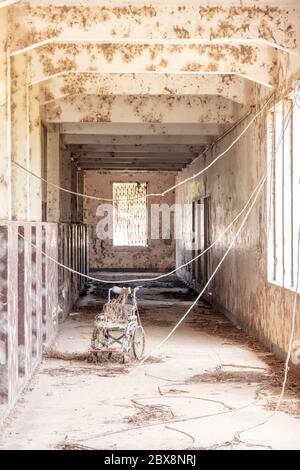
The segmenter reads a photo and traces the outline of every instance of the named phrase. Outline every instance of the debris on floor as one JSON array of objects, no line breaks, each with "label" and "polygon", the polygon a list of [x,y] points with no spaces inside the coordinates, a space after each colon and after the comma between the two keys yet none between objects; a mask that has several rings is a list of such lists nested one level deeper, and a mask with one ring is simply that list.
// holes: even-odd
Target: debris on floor
[{"label": "debris on floor", "polygon": [[[279,413],[274,416],[269,424],[259,425],[270,417],[279,395],[283,376],[283,364],[255,340],[233,325],[224,315],[202,303],[198,306],[165,345],[144,363],[133,362],[125,365],[117,362],[102,362],[89,365],[87,358],[94,318],[106,296],[105,290],[86,305],[83,296],[70,316],[61,326],[61,330],[53,346],[46,351],[43,363],[33,378],[33,382],[23,395],[4,431],[0,443],[0,448],[49,448],[70,450],[117,449],[143,449],[146,445],[152,449],[239,449],[300,448],[300,378],[290,373],[286,391]],[[157,299],[155,287],[151,286],[152,294],[145,299],[141,292],[139,307],[142,322],[145,326],[148,342],[148,350],[152,351],[175,324],[186,310],[186,301],[168,297],[170,308],[164,308]],[[252,426],[253,430],[239,435],[239,431]],[[277,431],[278,427],[284,430],[279,440]],[[47,421],[47,429],[41,432],[41,425]]]}]

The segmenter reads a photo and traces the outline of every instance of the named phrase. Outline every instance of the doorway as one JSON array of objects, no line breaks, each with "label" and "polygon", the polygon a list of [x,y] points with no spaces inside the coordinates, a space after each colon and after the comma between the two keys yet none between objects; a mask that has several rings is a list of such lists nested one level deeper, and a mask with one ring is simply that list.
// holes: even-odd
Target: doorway
[{"label": "doorway", "polygon": [[[193,258],[204,252],[209,247],[210,243],[211,226],[210,219],[210,197],[204,197],[193,202],[192,213],[193,244],[192,256]],[[192,277],[195,287],[204,286],[210,277],[211,271],[210,251],[207,251],[192,264]]]}]

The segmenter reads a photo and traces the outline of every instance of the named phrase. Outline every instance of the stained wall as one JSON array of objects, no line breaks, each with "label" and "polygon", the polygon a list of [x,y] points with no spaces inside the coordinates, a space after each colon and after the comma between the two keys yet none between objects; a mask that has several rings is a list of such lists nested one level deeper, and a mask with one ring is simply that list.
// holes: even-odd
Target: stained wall
[{"label": "stained wall", "polygon": [[[291,319],[294,297],[294,292],[267,282],[267,238],[268,234],[267,213],[267,190],[265,185],[241,232],[221,267],[209,287],[214,302],[228,314],[234,321],[259,338],[274,351],[281,355],[286,352],[291,331]],[[235,145],[206,172],[200,177],[180,187],[176,192],[176,202],[189,202],[207,196],[211,197],[211,242],[215,241],[245,205],[252,192],[266,172],[267,152],[266,125],[266,110]],[[220,152],[224,151],[243,130],[249,121],[249,117],[225,137],[203,158],[199,158],[187,167],[178,178],[179,181],[196,173],[213,160]],[[192,221],[191,217],[182,219],[183,238],[177,242],[177,265],[192,258],[190,243],[192,235]],[[216,267],[231,242],[243,219],[241,217],[216,244],[211,251],[212,270]],[[193,280],[188,267],[181,270],[179,275],[189,283]],[[300,337],[300,306],[298,301],[297,321],[295,339]]]},{"label": "stained wall", "polygon": [[83,278],[57,266],[53,259],[79,272],[87,273],[87,256],[86,247],[87,239],[86,228],[81,224],[65,224],[32,222],[0,221],[0,421],[7,416],[36,367],[41,360],[44,346],[51,344],[59,328],[59,323],[63,320],[76,299],[83,284]]}]

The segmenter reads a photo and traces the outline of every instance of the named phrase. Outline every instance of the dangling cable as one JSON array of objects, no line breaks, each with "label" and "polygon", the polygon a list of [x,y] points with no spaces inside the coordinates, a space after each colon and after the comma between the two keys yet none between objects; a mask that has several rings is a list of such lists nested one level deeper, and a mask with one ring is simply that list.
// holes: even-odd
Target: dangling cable
[{"label": "dangling cable", "polygon": [[[60,267],[72,273],[82,277],[89,280],[105,284],[117,284],[143,282],[147,282],[156,281],[162,279],[171,275],[195,261],[195,260],[200,258],[206,253],[211,250],[213,246],[219,242],[220,240],[240,217],[246,210],[252,198],[253,198],[265,177],[265,174],[258,183],[251,194],[248,200],[241,210],[225,229],[217,238],[213,243],[199,254],[187,262],[174,269],[167,273],[157,276],[149,278],[143,278],[131,279],[124,281],[124,279],[118,280],[110,280],[97,278],[93,276],[87,275],[79,272],[61,263],[57,260],[51,256],[47,254],[44,250],[38,249],[36,245],[32,243],[29,244],[46,257],[52,261]],[[279,138],[279,140],[273,157],[268,164],[267,168],[267,172],[272,164],[280,144],[283,137],[284,128]],[[286,121],[292,111],[294,104],[290,109],[286,117]],[[25,237],[20,234],[18,235],[24,239],[27,244]],[[284,124],[287,126],[287,123]]]},{"label": "dangling cable", "polygon": [[[251,126],[255,121],[263,112],[269,103],[273,96],[274,92],[273,92],[261,108],[253,117],[247,125],[234,141],[209,164],[200,171],[193,175],[167,189],[161,193],[152,193],[146,194],[146,198],[153,197],[163,197],[170,192],[188,182],[198,177],[209,169],[236,144]],[[111,198],[106,198],[89,195],[67,189],[49,181],[33,172],[14,160],[12,160],[12,164],[16,166],[26,172],[30,175],[36,178],[50,186],[67,193],[73,195],[84,198],[101,201],[114,203],[115,201]],[[121,201],[138,200],[145,197],[144,195],[130,198],[118,199]],[[198,157],[204,154],[207,151],[203,151]]]}]

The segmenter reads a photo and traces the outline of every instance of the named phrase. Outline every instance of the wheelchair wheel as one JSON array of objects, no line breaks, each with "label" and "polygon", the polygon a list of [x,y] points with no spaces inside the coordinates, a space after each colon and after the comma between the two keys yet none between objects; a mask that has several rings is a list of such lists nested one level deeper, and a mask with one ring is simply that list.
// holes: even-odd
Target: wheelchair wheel
[{"label": "wheelchair wheel", "polygon": [[132,348],[135,359],[140,360],[141,360],[144,354],[145,346],[145,333],[143,328],[140,324],[134,331],[133,333],[132,340]]}]

